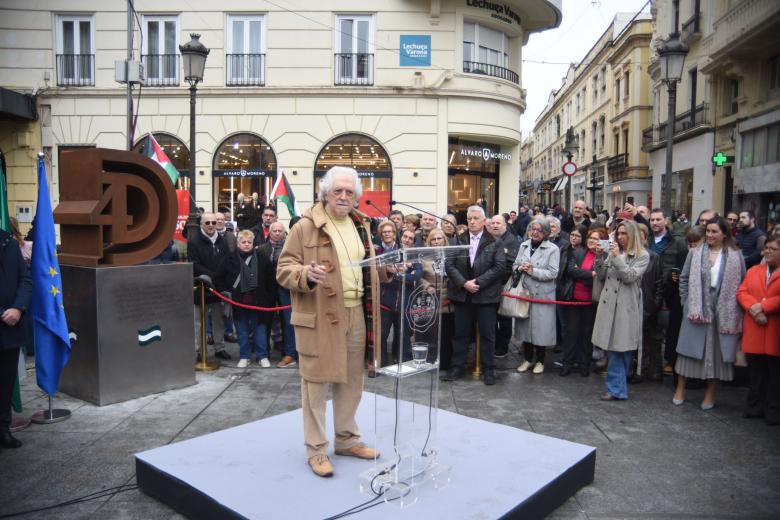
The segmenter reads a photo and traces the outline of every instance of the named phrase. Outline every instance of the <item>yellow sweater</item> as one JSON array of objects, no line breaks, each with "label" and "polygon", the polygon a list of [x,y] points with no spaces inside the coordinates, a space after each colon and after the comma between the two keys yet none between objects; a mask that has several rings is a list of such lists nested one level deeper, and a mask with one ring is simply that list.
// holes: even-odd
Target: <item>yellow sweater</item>
[{"label": "yellow sweater", "polygon": [[344,306],[349,308],[361,305],[364,292],[362,278],[362,267],[350,265],[365,258],[365,248],[361,241],[353,221],[350,217],[339,219],[326,211],[328,219],[325,226],[326,231],[330,234],[339,260],[344,298]]}]

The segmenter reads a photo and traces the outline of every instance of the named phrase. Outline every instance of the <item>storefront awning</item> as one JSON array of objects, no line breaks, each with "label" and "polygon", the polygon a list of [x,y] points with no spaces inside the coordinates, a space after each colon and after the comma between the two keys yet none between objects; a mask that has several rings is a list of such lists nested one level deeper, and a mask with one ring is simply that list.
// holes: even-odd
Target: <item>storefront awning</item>
[{"label": "storefront awning", "polygon": [[1,87],[0,88],[0,117],[8,117],[35,121],[37,117],[34,98],[30,95],[23,94]]},{"label": "storefront awning", "polygon": [[558,191],[560,185],[563,179],[559,178],[556,183],[553,189],[552,188],[552,192],[554,192]]},{"label": "storefront awning", "polygon": [[564,176],[564,177],[560,179],[554,190],[555,191],[561,191],[565,189],[566,185],[568,182],[569,178],[568,176]]}]

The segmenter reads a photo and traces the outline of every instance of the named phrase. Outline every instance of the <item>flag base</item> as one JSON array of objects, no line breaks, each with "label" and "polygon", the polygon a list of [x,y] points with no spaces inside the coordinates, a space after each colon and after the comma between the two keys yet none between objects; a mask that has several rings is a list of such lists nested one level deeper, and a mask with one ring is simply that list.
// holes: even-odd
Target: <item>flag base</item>
[{"label": "flag base", "polygon": [[71,417],[71,412],[66,409],[51,409],[49,410],[42,410],[34,413],[30,418],[33,423],[40,424],[49,424],[63,421]]},{"label": "flag base", "polygon": [[23,430],[30,426],[32,420],[28,417],[15,415],[13,416],[9,430],[11,433],[15,433],[19,431]]}]

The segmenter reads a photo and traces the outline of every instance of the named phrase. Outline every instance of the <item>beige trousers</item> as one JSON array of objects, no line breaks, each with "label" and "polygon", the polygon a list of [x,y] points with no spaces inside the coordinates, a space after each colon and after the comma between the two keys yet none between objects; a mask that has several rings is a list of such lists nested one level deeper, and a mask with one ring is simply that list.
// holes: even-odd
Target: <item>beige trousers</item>
[{"label": "beige trousers", "polygon": [[[336,450],[347,449],[360,442],[360,431],[354,418],[362,396],[363,386],[365,339],[366,331],[362,306],[346,308],[347,330],[346,342],[347,348],[347,384],[332,383],[334,425],[335,437],[334,446]],[[327,454],[328,442],[326,432],[326,407],[329,383],[318,383],[301,379],[304,438],[308,458],[320,454]]]}]

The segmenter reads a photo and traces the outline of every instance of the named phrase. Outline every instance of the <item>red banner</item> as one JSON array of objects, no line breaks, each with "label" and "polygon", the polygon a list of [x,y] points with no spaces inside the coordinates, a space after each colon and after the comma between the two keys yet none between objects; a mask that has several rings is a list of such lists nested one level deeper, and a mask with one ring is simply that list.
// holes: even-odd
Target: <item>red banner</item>
[{"label": "red banner", "polygon": [[[385,219],[390,211],[390,193],[387,191],[368,191],[364,190],[360,200],[359,210],[369,216],[372,217]],[[371,204],[366,203],[370,200]]]},{"label": "red banner", "polygon": [[178,208],[178,212],[176,228],[174,233],[173,240],[182,242],[186,242],[186,240],[182,233],[182,231],[186,225],[189,214],[189,190],[180,190],[176,190]]}]

